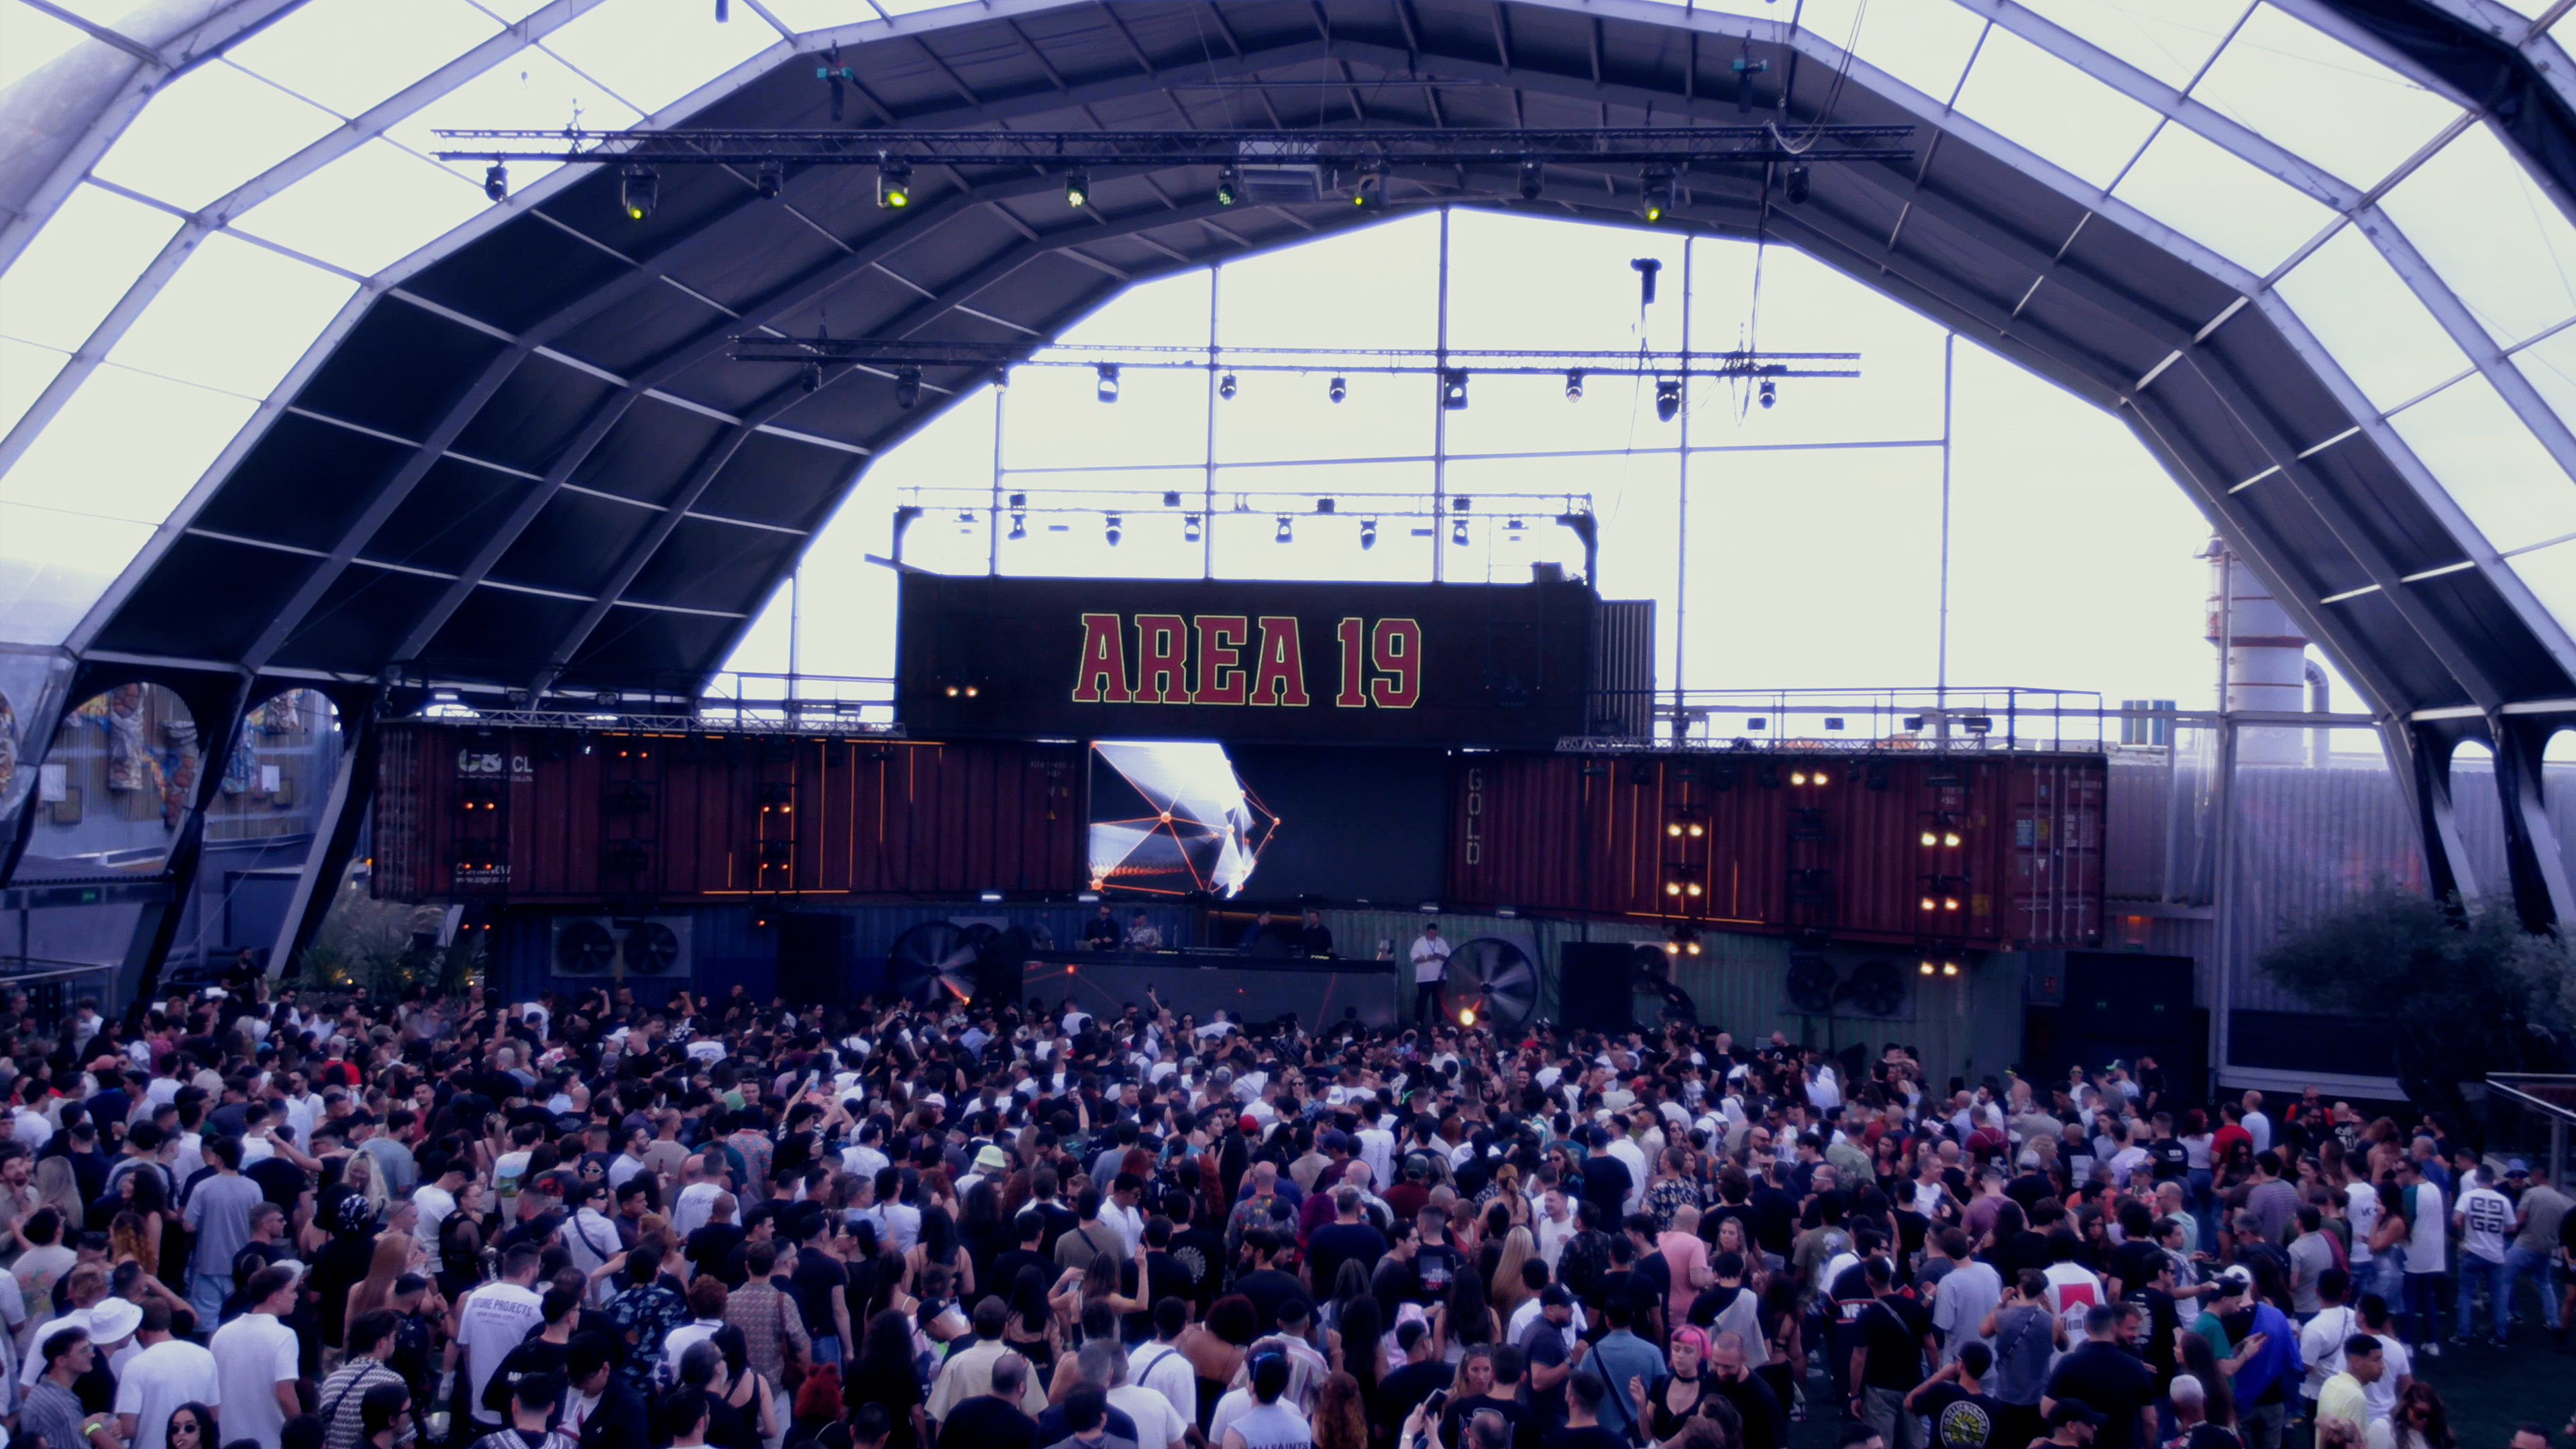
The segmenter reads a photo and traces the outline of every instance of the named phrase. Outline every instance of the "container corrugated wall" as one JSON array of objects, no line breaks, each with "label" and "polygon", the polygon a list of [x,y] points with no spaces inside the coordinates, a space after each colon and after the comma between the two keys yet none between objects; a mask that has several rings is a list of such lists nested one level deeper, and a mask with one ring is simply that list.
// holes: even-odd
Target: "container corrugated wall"
[{"label": "container corrugated wall", "polygon": [[388,727],[378,785],[378,837],[392,848],[375,880],[378,894],[399,899],[534,902],[810,895],[942,896],[985,890],[1072,892],[1084,884],[1084,762],[1080,746],[988,742],[956,744],[792,737],[690,737],[609,732],[595,734],[406,723]]}]

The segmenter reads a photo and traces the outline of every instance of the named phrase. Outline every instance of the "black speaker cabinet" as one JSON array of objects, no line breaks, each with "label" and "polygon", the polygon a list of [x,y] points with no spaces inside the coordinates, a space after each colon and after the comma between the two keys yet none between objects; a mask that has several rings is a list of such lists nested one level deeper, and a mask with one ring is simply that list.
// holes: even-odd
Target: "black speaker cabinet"
[{"label": "black speaker cabinet", "polygon": [[1633,942],[1585,943],[1567,941],[1560,950],[1560,995],[1562,1024],[1574,1030],[1623,1031],[1633,1027],[1634,1000],[1633,964],[1637,945]]}]

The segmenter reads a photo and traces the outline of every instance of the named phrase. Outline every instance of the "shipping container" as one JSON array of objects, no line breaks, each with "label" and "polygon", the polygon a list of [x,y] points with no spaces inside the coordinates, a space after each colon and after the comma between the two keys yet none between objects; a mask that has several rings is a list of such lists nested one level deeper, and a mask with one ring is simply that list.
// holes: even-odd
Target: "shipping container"
[{"label": "shipping container", "polygon": [[472,903],[631,902],[809,895],[903,897],[1080,889],[1085,871],[1082,750],[1077,746],[1012,742],[937,743],[868,738],[479,727],[468,722],[416,721],[387,725],[376,797],[376,894],[391,899]]},{"label": "shipping container", "polygon": [[1456,901],[1536,910],[1655,916],[1705,929],[1794,932],[1964,950],[2099,943],[2101,926],[2104,761],[2096,755],[1815,755],[1748,751],[1707,754],[1597,755],[1505,753],[1462,754],[1453,761],[1451,853],[1446,896]]}]

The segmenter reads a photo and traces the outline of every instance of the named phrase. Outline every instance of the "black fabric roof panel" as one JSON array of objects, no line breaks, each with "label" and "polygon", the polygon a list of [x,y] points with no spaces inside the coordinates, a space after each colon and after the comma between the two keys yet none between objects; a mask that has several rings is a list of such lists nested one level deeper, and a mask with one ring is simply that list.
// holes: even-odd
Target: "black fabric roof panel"
[{"label": "black fabric roof panel", "polygon": [[638,677],[668,673],[668,661],[675,659],[722,659],[747,621],[735,619],[632,608],[613,608],[578,651],[563,681],[574,686],[611,687],[630,684]]},{"label": "black fabric roof panel", "polygon": [[549,661],[545,655],[567,636],[587,606],[581,602],[488,587],[473,590],[422,651],[419,664],[430,670],[443,669],[474,678],[528,679]]},{"label": "black fabric roof panel", "polygon": [[558,490],[491,570],[495,580],[594,595],[603,589],[631,546],[662,520],[663,511],[592,495]]},{"label": "black fabric roof panel", "polygon": [[184,534],[173,543],[102,632],[97,649],[218,660],[241,657],[319,562],[309,557]]},{"label": "black fabric roof panel", "polygon": [[623,298],[562,336],[556,345],[559,350],[620,375],[630,377],[682,347],[710,342],[719,345],[742,327],[738,320],[681,288],[657,279],[630,297]]},{"label": "black fabric roof panel", "polygon": [[275,662],[284,666],[358,671],[358,661],[389,661],[415,621],[433,605],[447,585],[438,579],[360,566],[344,570],[281,649]]},{"label": "black fabric roof panel", "polygon": [[629,270],[629,265],[531,211],[523,212],[403,283],[405,290],[512,333],[524,331],[575,298]]},{"label": "black fabric roof panel", "polygon": [[2371,666],[2383,673],[2402,696],[2424,707],[2453,706],[2472,702],[2459,683],[2400,610],[2396,602],[2382,593],[2371,593],[2323,607],[2319,611],[2333,616],[2341,628],[2364,640],[2371,657]]},{"label": "black fabric roof panel", "polygon": [[572,484],[649,502],[665,502],[696,465],[703,452],[726,430],[727,425],[704,414],[647,396],[630,408],[568,479]]},{"label": "black fabric roof panel", "polygon": [[623,257],[643,262],[669,246],[677,245],[728,213],[761,206],[747,176],[738,176],[728,168],[704,165],[670,165],[657,168],[657,201],[649,218],[631,221],[620,204],[622,167],[606,165],[589,168],[590,173],[545,202],[546,214],[566,228]]},{"label": "black fabric roof panel", "polygon": [[[780,217],[781,224],[769,224],[743,246],[720,248],[674,269],[674,280],[740,314],[776,295],[781,289],[848,255],[846,248],[835,238]],[[858,171],[862,175],[873,178],[873,171]]]},{"label": "black fabric roof panel", "polygon": [[747,440],[713,482],[699,505],[700,511],[790,528],[803,528],[818,507],[827,506],[865,461],[858,456],[766,433],[757,433]]},{"label": "black fabric roof panel", "polygon": [[450,572],[460,572],[513,508],[537,485],[532,480],[444,457],[429,470],[362,550],[362,556],[376,561]]},{"label": "black fabric roof panel", "polygon": [[371,305],[296,396],[293,405],[411,439],[418,440],[453,400],[467,388],[484,364],[501,353],[505,345],[491,336],[395,299],[381,298]]},{"label": "black fabric roof panel", "polygon": [[541,355],[532,354],[516,369],[453,442],[450,451],[532,472],[543,472],[619,389],[596,375]]},{"label": "black fabric roof panel", "polygon": [[374,435],[290,413],[278,416],[208,500],[194,526],[326,551],[334,547],[365,507],[374,486],[408,459],[414,450]]},{"label": "black fabric roof panel", "polygon": [[2576,685],[2534,638],[2483,574],[2471,569],[2405,585],[2411,596],[2444,623],[2464,644],[2508,700],[2565,697]]},{"label": "black fabric roof panel", "polygon": [[2364,536],[2400,576],[2460,561],[2460,554],[2427,505],[2415,495],[2391,461],[2371,441],[2357,436],[2325,449],[2300,462],[2299,466],[2348,511]]},{"label": "black fabric roof panel", "polygon": [[747,611],[769,590],[771,571],[788,566],[805,541],[798,535],[684,517],[626,592],[629,599],[686,608]]}]

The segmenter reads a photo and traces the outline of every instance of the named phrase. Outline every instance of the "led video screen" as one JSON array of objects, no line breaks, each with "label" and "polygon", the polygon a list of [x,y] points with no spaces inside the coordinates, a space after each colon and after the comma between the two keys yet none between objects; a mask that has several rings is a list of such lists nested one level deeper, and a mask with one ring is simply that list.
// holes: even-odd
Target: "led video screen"
[{"label": "led video screen", "polygon": [[1447,760],[1441,751],[1233,745],[1204,741],[1103,741],[1092,745],[1088,847],[1092,886],[1108,892],[1273,902],[1312,898],[1337,904],[1414,904],[1437,895],[1445,858]]}]

